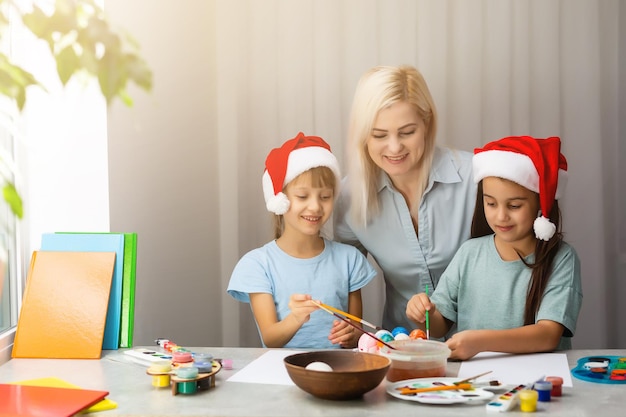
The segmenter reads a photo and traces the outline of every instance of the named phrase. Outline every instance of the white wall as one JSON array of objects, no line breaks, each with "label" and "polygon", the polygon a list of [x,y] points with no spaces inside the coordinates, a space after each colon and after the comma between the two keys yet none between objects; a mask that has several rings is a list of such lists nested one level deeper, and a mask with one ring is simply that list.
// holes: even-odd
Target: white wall
[{"label": "white wall", "polygon": [[[624,46],[618,43],[625,7],[615,0],[597,3],[581,0],[563,2],[472,1],[280,0],[270,1],[222,0],[134,1],[108,0],[105,6],[112,20],[133,33],[156,77],[153,94],[131,91],[137,102],[131,110],[116,102],[108,112],[111,231],[136,231],[139,235],[135,343],[150,344],[157,337],[168,337],[184,345],[258,345],[258,337],[247,306],[232,301],[223,290],[238,256],[269,239],[269,226],[259,186],[263,160],[270,144],[278,144],[301,129],[326,137],[340,158],[345,158],[342,143],[352,92],[360,73],[378,63],[413,63],[424,71],[441,114],[440,143],[467,149],[508,134],[562,135],[571,170],[568,191],[562,205],[566,238],[580,253],[583,269],[584,301],[574,347],[626,347],[624,332],[619,331],[625,310],[619,296],[626,280],[623,212],[624,134],[624,92]],[[381,285],[367,288],[366,319],[376,321],[379,313]],[[515,59],[501,59],[501,50]],[[531,22],[543,30],[528,30]]]},{"label": "white wall", "polygon": [[223,294],[220,284],[219,206],[217,171],[217,152],[214,81],[215,73],[214,34],[212,30],[213,1],[192,1],[166,2],[109,0],[104,6],[112,21],[127,29],[140,42],[142,54],[154,72],[154,91],[150,94],[131,89],[136,104],[130,109],[117,102],[110,107],[108,124],[111,231],[138,232],[136,297],[135,344],[152,344],[157,337],[164,337],[186,346],[220,345],[222,341],[221,301]]}]

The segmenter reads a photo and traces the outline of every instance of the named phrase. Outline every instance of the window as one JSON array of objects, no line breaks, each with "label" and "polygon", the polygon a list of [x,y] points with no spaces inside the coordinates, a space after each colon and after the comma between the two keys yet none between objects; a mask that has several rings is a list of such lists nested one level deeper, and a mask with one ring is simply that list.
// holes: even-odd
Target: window
[{"label": "window", "polygon": [[[64,86],[60,83],[55,63],[44,42],[36,38],[26,29],[19,30],[15,21],[10,21],[9,31],[5,26],[0,34],[0,52],[31,73],[45,88],[30,87],[27,93],[27,104],[25,112],[19,113],[12,102],[0,92],[0,170],[4,160],[16,159],[17,187],[24,201],[25,217],[21,220],[16,220],[0,195],[0,257],[6,254],[8,269],[1,279],[0,304],[0,364],[10,359],[27,272],[32,252],[39,249],[42,233],[61,231],[79,231],[102,232],[109,231],[108,170],[107,148],[106,103],[95,78],[80,77]],[[0,0],[0,8],[8,4]]]},{"label": "window", "polygon": [[[3,198],[0,197],[0,364],[9,359],[22,296],[23,282],[20,278],[20,268],[21,258],[18,253],[19,227],[15,217]],[[4,187],[5,181],[15,181],[15,138],[16,120],[18,115],[14,103],[5,96],[0,94],[0,187]],[[7,56],[11,55],[13,39],[13,28],[10,22],[8,27],[4,29],[0,38],[0,52]]]}]

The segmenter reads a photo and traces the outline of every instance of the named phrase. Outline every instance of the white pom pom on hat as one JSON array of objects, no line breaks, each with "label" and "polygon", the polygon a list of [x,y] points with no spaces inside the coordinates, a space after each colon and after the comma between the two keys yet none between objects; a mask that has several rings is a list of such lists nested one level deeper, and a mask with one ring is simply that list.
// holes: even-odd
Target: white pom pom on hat
[{"label": "white pom pom on hat", "polygon": [[265,169],[262,179],[263,190],[267,210],[280,216],[288,211],[290,203],[287,197],[282,191],[286,185],[299,175],[313,168],[323,166],[330,168],[335,175],[336,179],[335,197],[338,193],[338,189],[341,177],[338,161],[331,151],[330,145],[321,138],[316,136],[306,136],[301,132],[295,137],[287,141],[279,148],[272,149],[266,158]]},{"label": "white pom pom on hat", "polygon": [[541,214],[534,222],[534,230],[537,238],[546,241],[550,239],[556,231],[556,227],[548,218],[554,202],[562,196],[567,182],[567,160],[560,152],[561,142],[559,137],[551,137],[544,139],[539,139],[527,136],[508,137],[489,143],[482,148],[474,149],[473,166],[473,176],[476,183],[486,177],[492,176],[507,179],[523,186],[539,194]]}]

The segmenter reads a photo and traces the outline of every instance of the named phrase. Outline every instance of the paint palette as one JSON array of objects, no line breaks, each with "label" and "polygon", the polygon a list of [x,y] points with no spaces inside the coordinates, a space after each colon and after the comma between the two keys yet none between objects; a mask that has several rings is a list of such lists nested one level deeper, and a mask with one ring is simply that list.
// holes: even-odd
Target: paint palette
[{"label": "paint palette", "polygon": [[438,378],[422,378],[399,381],[387,386],[387,393],[392,396],[399,399],[427,404],[472,404],[483,403],[491,399],[496,394],[483,388],[475,388],[468,390],[456,390],[434,391],[411,394],[402,394],[400,390],[405,387],[412,388],[427,388],[439,386],[448,386],[453,385],[459,378],[445,377]]},{"label": "paint palette", "polygon": [[626,384],[626,357],[614,356],[589,356],[578,359],[577,366],[571,372],[574,377],[585,381],[597,383],[616,384]]},{"label": "paint palette", "polygon": [[137,362],[143,365],[150,365],[156,362],[165,361],[163,360],[169,361],[173,360],[171,354],[159,352],[152,350],[139,348],[125,351],[124,350],[124,354],[128,355],[132,358]]}]

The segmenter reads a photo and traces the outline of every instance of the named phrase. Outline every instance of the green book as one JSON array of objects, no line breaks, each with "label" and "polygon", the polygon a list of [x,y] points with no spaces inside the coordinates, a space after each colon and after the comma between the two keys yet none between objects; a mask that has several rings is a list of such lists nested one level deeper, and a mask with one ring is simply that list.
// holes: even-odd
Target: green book
[{"label": "green book", "polygon": [[124,233],[124,250],[123,273],[122,296],[121,316],[120,337],[120,348],[131,348],[133,345],[135,294],[136,271],[137,249],[137,233]]}]

